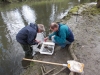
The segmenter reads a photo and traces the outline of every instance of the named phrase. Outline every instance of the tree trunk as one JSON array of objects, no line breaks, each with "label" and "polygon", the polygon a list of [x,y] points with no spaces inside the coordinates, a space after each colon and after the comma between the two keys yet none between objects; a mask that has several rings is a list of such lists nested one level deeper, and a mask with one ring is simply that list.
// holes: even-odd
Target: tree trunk
[{"label": "tree trunk", "polygon": [[97,6],[96,4],[97,8],[100,8],[100,0],[97,0]]}]

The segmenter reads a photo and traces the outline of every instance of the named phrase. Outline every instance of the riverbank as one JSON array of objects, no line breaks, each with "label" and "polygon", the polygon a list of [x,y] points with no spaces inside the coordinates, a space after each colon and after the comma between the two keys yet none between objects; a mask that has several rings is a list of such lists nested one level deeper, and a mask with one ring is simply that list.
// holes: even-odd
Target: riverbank
[{"label": "riverbank", "polygon": [[[100,8],[96,8],[96,3],[91,3],[89,4],[82,5],[79,7],[77,6],[69,12],[71,17],[70,19],[66,21],[67,20],[63,20],[63,22],[68,24],[71,29],[72,29],[75,36],[75,41],[73,43],[72,49],[73,49],[75,54],[78,59],[78,61],[79,61],[85,64],[84,71],[84,75],[99,75],[100,73],[100,64],[99,66],[100,60],[100,49],[99,51],[100,47]],[[67,19],[67,18],[68,17],[64,18]],[[74,10],[75,9],[77,10]]]},{"label": "riverbank", "polygon": [[[100,9],[98,9],[96,8],[96,4],[92,3],[93,4],[88,4],[82,5],[79,7],[75,7],[75,9],[73,12],[72,10],[69,12],[70,16],[69,15],[62,20],[62,22],[67,24],[72,30],[74,34],[75,38],[75,40],[71,46],[71,50],[75,51],[74,52],[74,53],[80,62],[84,63],[85,67],[84,68],[84,75],[99,75],[100,65],[99,66],[100,60],[100,54],[99,56],[100,51],[99,50],[100,46],[99,42],[100,43],[100,14],[98,13]],[[53,55],[54,56],[50,56],[37,54],[34,58],[35,59],[47,61],[63,63],[66,63],[66,60],[68,60],[72,59],[69,53],[70,52],[66,52],[68,49],[67,48],[62,50],[61,51],[60,47],[56,47],[55,52]],[[51,69],[52,68],[56,68],[56,72],[60,70],[63,67],[58,66],[50,65],[45,64],[33,63],[34,66],[29,68],[26,70],[25,71],[22,75],[39,75],[41,72],[41,68],[40,68],[42,65],[45,66],[47,71]],[[65,75],[67,74],[64,71],[61,73],[57,75]],[[69,72],[67,72],[68,75]]]}]

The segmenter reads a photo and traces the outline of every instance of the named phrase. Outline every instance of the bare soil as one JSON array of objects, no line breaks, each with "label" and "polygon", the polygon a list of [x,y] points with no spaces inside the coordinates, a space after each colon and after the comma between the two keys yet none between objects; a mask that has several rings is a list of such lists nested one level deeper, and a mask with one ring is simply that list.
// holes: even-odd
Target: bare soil
[{"label": "bare soil", "polygon": [[[78,15],[73,15],[70,20],[67,21],[67,24],[72,28],[75,38],[75,40],[73,44],[73,49],[76,56],[80,62],[84,63],[85,67],[84,68],[84,74],[82,75],[99,75],[100,73],[100,15],[96,14],[97,15],[90,15],[84,14],[86,15],[81,14],[80,15],[76,16]],[[92,5],[89,5],[91,6],[88,6],[89,9]],[[86,11],[85,13],[87,13]]]},{"label": "bare soil", "polygon": [[[60,46],[55,46],[55,50],[53,54],[54,55],[49,55],[37,53],[36,54],[33,59],[36,60],[46,61],[47,62],[51,62],[63,64],[67,64],[67,60],[71,60],[72,59],[68,50],[68,47],[67,47],[63,49],[62,50]],[[58,72],[59,71],[63,68],[65,67],[61,66],[47,64],[44,64],[36,62],[34,62],[32,66],[25,70],[25,72],[21,75],[43,75],[42,72],[41,68],[44,66],[45,67],[45,71],[47,72],[52,69],[55,68],[53,71],[54,72],[52,72],[47,75],[51,75]],[[64,69],[63,71],[56,75],[69,75],[70,71],[68,68]]]}]

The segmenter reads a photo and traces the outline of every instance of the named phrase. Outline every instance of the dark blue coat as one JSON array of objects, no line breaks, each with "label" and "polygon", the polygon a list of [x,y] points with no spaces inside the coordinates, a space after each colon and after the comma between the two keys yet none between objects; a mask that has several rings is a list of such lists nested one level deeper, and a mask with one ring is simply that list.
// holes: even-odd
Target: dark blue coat
[{"label": "dark blue coat", "polygon": [[30,25],[28,25],[21,29],[16,36],[16,39],[19,43],[27,45],[27,44],[32,45],[37,44],[37,42],[35,40],[38,30],[38,28],[36,24],[30,23]]}]

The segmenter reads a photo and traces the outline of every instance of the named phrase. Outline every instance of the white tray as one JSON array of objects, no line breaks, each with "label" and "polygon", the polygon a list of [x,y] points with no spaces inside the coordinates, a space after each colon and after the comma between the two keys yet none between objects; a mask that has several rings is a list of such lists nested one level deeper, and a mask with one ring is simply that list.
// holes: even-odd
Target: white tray
[{"label": "white tray", "polygon": [[[40,50],[40,54],[43,54],[52,55],[54,52],[55,43],[51,42],[43,42],[43,43]],[[48,48],[45,48],[46,47]]]}]

